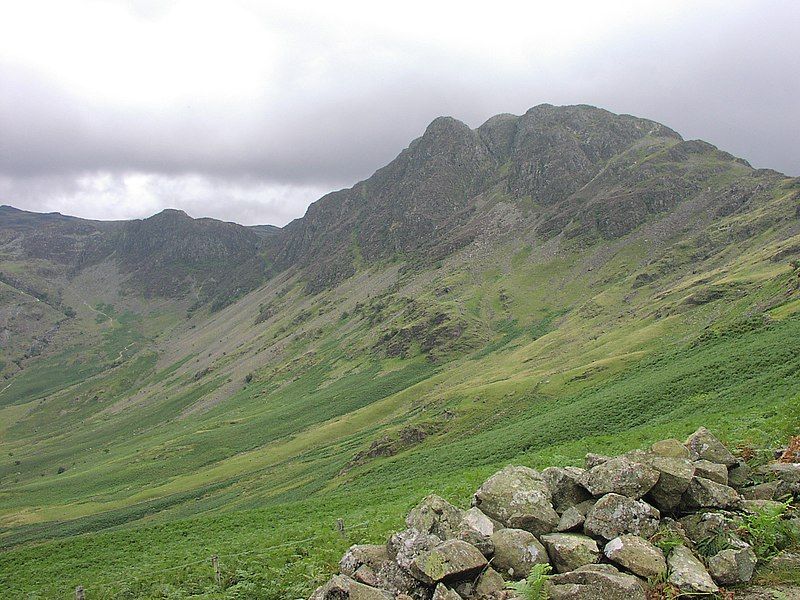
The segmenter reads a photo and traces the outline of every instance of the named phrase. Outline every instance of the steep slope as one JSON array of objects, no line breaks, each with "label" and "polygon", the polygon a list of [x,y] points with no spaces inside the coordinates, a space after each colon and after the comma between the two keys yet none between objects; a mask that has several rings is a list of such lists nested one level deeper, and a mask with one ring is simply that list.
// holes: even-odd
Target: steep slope
[{"label": "steep slope", "polygon": [[[119,595],[130,582],[130,564],[169,569],[211,553],[251,551],[307,536],[341,516],[351,523],[377,519],[374,536],[389,530],[411,502],[432,488],[463,492],[504,461],[574,463],[587,448],[623,450],[664,434],[681,435],[703,424],[717,428],[730,442],[768,441],[797,431],[800,363],[799,180],[752,167],[704,142],[686,141],[659,124],[588,107],[544,106],[520,116],[496,116],[475,131],[452,119],[438,119],[395,160],[366,181],[320,199],[303,218],[267,236],[170,213],[137,223],[99,225],[80,244],[97,234],[138,259],[129,265],[116,253],[64,277],[84,291],[113,297],[110,321],[96,314],[80,317],[97,328],[97,368],[65,380],[52,373],[74,372],[86,362],[54,355],[29,361],[0,394],[0,485],[0,538],[6,547],[59,536],[65,541],[7,552],[3,560],[27,557],[39,566],[18,588],[58,597],[54,564],[69,585],[89,576]],[[306,559],[280,555],[268,559],[269,577],[302,595],[344,542],[340,538]],[[264,282],[229,306],[185,312],[202,277],[225,297]],[[230,288],[222,264],[247,263],[248,257],[265,261],[268,270]],[[135,548],[111,568],[81,569],[82,552],[102,564],[120,542]],[[202,576],[187,572],[171,583],[191,588]],[[143,526],[80,540],[71,534]],[[170,296],[173,268],[185,290]],[[219,516],[222,511],[254,508],[262,512]],[[91,341],[72,336],[72,348],[89,348]],[[172,520],[202,514],[203,520],[171,524]],[[161,296],[143,297],[148,284]]]}]

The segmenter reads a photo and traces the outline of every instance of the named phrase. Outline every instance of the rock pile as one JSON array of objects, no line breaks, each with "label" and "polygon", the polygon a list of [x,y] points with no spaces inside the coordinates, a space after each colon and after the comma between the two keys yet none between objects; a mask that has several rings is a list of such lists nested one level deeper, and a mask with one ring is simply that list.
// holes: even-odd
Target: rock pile
[{"label": "rock pile", "polygon": [[720,588],[750,581],[758,559],[754,550],[739,534],[743,516],[780,500],[800,497],[800,463],[774,462],[755,473],[703,427],[682,443],[676,440],[659,441],[646,451],[633,451],[617,458],[588,454],[585,469],[551,467],[540,472],[523,466],[509,466],[494,474],[475,492],[470,510],[460,510],[437,495],[428,496],[407,515],[406,530],[393,534],[385,545],[357,545],[350,548],[340,562],[340,573],[315,591],[311,600],[413,600],[506,599],[516,597],[506,582],[527,578],[536,565],[549,565],[554,574],[545,582],[550,600],[644,600],[652,582],[668,585],[683,595],[716,593]]}]

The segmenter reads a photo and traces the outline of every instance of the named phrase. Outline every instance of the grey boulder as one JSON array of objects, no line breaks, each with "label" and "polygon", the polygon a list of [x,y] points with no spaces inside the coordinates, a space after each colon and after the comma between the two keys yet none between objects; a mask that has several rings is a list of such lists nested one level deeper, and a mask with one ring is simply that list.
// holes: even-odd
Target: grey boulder
[{"label": "grey boulder", "polygon": [[639,536],[631,535],[622,535],[608,542],[604,549],[605,556],[610,560],[638,576],[645,578],[655,577],[665,574],[667,570],[666,560],[662,551],[649,541]]},{"label": "grey boulder", "polygon": [[614,566],[602,564],[584,566],[568,573],[553,576],[548,583],[549,600],[646,600],[644,587],[639,579],[634,576],[621,573]]},{"label": "grey boulder", "polygon": [[506,528],[496,531],[492,536],[495,552],[492,562],[493,567],[500,572],[517,579],[527,577],[534,565],[548,563],[547,551],[534,535],[527,531],[519,529]]},{"label": "grey boulder", "polygon": [[638,499],[642,497],[654,487],[659,478],[659,472],[643,462],[636,462],[624,457],[610,459],[588,471],[581,480],[583,485],[593,496],[600,496],[610,493],[615,493],[631,498]]},{"label": "grey boulder", "polygon": [[551,491],[552,504],[557,513],[561,514],[566,510],[579,504],[591,498],[591,494],[580,484],[581,479],[585,474],[585,470],[575,467],[550,467],[542,470],[542,476]]},{"label": "grey boulder", "polygon": [[711,576],[717,583],[725,586],[745,583],[751,580],[757,562],[757,558],[752,548],[748,547],[724,550],[715,555],[708,560],[708,569]]},{"label": "grey boulder", "polygon": [[686,446],[697,454],[700,459],[706,460],[724,465],[728,467],[736,465],[738,461],[722,443],[719,439],[714,436],[706,427],[701,427],[686,440]]},{"label": "grey boulder", "polygon": [[505,468],[492,476],[478,489],[473,498],[472,504],[483,511],[486,515],[499,521],[508,527],[524,529],[538,535],[554,530],[560,519],[552,505],[550,488],[539,473],[531,468],[510,466]]},{"label": "grey boulder", "polygon": [[717,593],[719,589],[701,562],[692,553],[689,549],[682,545],[673,549],[667,560],[670,573],[668,581],[682,592],[692,594],[706,594]]},{"label": "grey boulder", "polygon": [[683,505],[688,509],[693,510],[704,508],[734,509],[740,507],[742,503],[742,499],[739,493],[731,487],[713,481],[705,478],[695,476],[690,483],[688,488],[683,497]]},{"label": "grey boulder", "polygon": [[723,464],[713,462],[705,460],[699,460],[694,462],[695,472],[696,476],[708,479],[717,483],[724,485],[728,485],[728,468]]},{"label": "grey boulder", "polygon": [[618,494],[610,493],[599,499],[589,512],[584,523],[584,530],[589,535],[609,540],[624,534],[633,534],[648,538],[658,530],[660,515],[659,511],[644,501],[636,500]]},{"label": "grey boulder", "polygon": [[437,495],[431,494],[423,499],[417,506],[410,511],[406,519],[406,524],[408,528],[435,535],[443,540],[457,537],[462,523],[462,512],[444,499]]},{"label": "grey boulder", "polygon": [[689,460],[682,458],[656,456],[651,459],[651,465],[659,474],[658,480],[649,493],[648,498],[660,511],[671,511],[678,507],[684,494],[688,488],[695,473],[695,468]]},{"label": "grey boulder", "polygon": [[449,540],[442,542],[432,549],[418,554],[410,565],[410,570],[414,577],[427,584],[434,584],[453,580],[476,574],[488,564],[486,559],[477,548],[461,540]]},{"label": "grey boulder", "polygon": [[542,536],[541,541],[547,550],[550,561],[556,572],[561,573],[572,571],[582,566],[600,562],[601,553],[595,540],[586,536],[578,534],[555,533]]},{"label": "grey boulder", "polygon": [[393,600],[394,596],[390,592],[371,587],[358,582],[347,576],[343,575],[335,575],[329,581],[319,588],[311,595],[310,600]]}]

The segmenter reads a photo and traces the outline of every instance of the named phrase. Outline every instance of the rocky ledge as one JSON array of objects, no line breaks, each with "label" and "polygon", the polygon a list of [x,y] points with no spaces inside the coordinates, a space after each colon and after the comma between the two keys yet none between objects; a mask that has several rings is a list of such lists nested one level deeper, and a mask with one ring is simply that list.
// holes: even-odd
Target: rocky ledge
[{"label": "rocky ledge", "polygon": [[[483,600],[533,599],[568,600],[638,600],[692,596],[734,597],[724,588],[742,591],[752,579],[757,565],[777,553],[783,542],[797,540],[798,519],[794,516],[800,491],[800,461],[795,454],[785,453],[782,458],[754,468],[727,448],[705,428],[698,429],[684,444],[675,439],[659,441],[647,450],[636,450],[617,457],[588,454],[585,468],[551,467],[540,472],[524,466],[509,466],[491,476],[475,493],[469,510],[461,510],[435,494],[425,498],[406,517],[407,530],[393,534],[385,545],[353,545],[340,561],[340,572],[312,594],[311,600]],[[774,558],[800,570],[800,557],[785,552]]]}]

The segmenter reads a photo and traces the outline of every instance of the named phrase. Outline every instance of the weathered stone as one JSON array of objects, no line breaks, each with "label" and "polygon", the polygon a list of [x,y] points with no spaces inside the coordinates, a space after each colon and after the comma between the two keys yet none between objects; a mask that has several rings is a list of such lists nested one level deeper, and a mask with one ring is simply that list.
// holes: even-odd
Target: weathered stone
[{"label": "weathered stone", "polygon": [[352,545],[341,559],[339,563],[340,572],[345,575],[353,577],[358,569],[364,565],[374,570],[379,569],[383,562],[389,559],[388,551],[386,545]]},{"label": "weathered stone", "polygon": [[455,589],[463,598],[474,598],[479,599],[492,597],[505,589],[506,586],[505,581],[499,573],[491,567],[487,567],[476,579],[463,582],[456,585]]},{"label": "weathered stone", "polygon": [[651,447],[651,450],[654,455],[661,457],[683,459],[693,460],[698,458],[696,454],[682,443],[676,439],[667,439],[655,442]]},{"label": "weathered stone", "polygon": [[708,479],[717,483],[724,485],[728,485],[728,469],[726,465],[705,460],[699,460],[694,462],[695,472],[696,476]]},{"label": "weathered stone", "polygon": [[317,589],[309,599],[314,600],[394,600],[393,595],[389,592],[368,586],[358,582],[344,575],[335,575],[325,584]]},{"label": "weathered stone", "polygon": [[769,563],[772,568],[784,570],[796,570],[800,573],[800,553],[796,553],[784,551],[773,558]]},{"label": "weathered stone", "polygon": [[499,571],[517,579],[527,577],[534,565],[548,563],[547,551],[532,533],[521,529],[505,528],[497,531],[493,534],[492,539],[495,548],[495,552],[492,563],[493,567]]},{"label": "weathered stone", "polygon": [[562,514],[566,510],[591,498],[591,494],[579,483],[586,470],[575,467],[550,467],[542,470],[542,476],[551,491],[552,499],[552,504],[558,514]]},{"label": "weathered stone", "polygon": [[757,558],[753,550],[749,547],[738,549],[726,549],[711,557],[708,561],[708,572],[718,584],[725,586],[741,584],[751,580],[757,562]]},{"label": "weathered stone", "polygon": [[410,569],[412,562],[419,554],[429,551],[442,541],[441,539],[429,533],[424,533],[414,529],[408,529],[401,532],[396,533],[391,536],[387,544],[387,549],[390,556],[399,566],[406,570]]},{"label": "weathered stone", "polygon": [[704,594],[715,593],[719,590],[700,560],[695,557],[689,549],[684,546],[678,546],[672,550],[667,560],[670,572],[668,581],[682,592]]},{"label": "weathered stone", "polygon": [[660,517],[659,511],[644,501],[636,500],[617,494],[610,493],[600,498],[587,515],[584,525],[584,530],[588,535],[602,537],[609,540],[626,533],[638,535],[649,538],[657,531]]},{"label": "weathered stone", "polygon": [[715,482],[705,478],[695,476],[691,481],[689,486],[683,497],[683,504],[687,509],[710,508],[732,509],[741,506],[742,499],[738,492],[731,487],[721,484]]},{"label": "weathered stone", "polygon": [[776,495],[780,498],[791,495],[800,497],[800,463],[773,463],[765,467],[766,472],[780,483]]},{"label": "weathered stone", "polygon": [[667,572],[667,565],[663,552],[653,544],[641,537],[633,535],[622,535],[608,542],[604,549],[604,553],[607,558],[635,574],[646,579],[662,575]]},{"label": "weathered stone", "polygon": [[732,536],[740,524],[740,518],[716,512],[698,512],[684,517],[680,519],[680,523],[685,533],[694,544],[698,544],[712,537],[723,535]]},{"label": "weathered stone", "polygon": [[745,486],[751,478],[752,470],[745,462],[741,462],[738,464],[729,468],[728,475],[728,484],[733,487],[737,488]]},{"label": "weathered stone", "polygon": [[703,427],[701,427],[689,437],[686,442],[686,446],[697,454],[700,459],[706,460],[730,466],[736,465],[738,461],[730,452],[710,431]]},{"label": "weathered stone", "polygon": [[570,507],[562,513],[562,514],[556,529],[559,532],[566,532],[576,530],[581,528],[585,521],[585,515],[580,512],[576,507]]},{"label": "weathered stone", "polygon": [[766,511],[777,514],[782,511],[784,505],[780,502],[772,500],[743,500],[741,503],[741,509],[748,513],[753,514]]},{"label": "weathered stone", "polygon": [[646,596],[644,587],[639,579],[634,576],[622,573],[610,565],[597,564],[583,566],[572,572],[553,576],[548,583],[549,600],[645,600]]},{"label": "weathered stone", "polygon": [[586,536],[577,534],[554,533],[542,536],[541,541],[547,550],[550,561],[556,572],[563,573],[574,570],[582,566],[599,562],[601,554],[595,540]]},{"label": "weathered stone", "polygon": [[773,500],[778,492],[780,482],[776,481],[769,482],[747,487],[740,488],[739,491],[743,498],[747,500]]},{"label": "weathered stone", "polygon": [[488,479],[473,496],[473,505],[479,508],[487,515],[498,520],[508,527],[523,529],[539,535],[554,530],[560,518],[552,507],[550,490],[541,475],[535,470],[525,467],[506,467]]},{"label": "weathered stone", "polygon": [[406,519],[406,524],[408,528],[435,535],[443,540],[457,537],[461,527],[463,512],[436,494],[431,494],[423,499],[417,506],[410,511]]},{"label": "weathered stone", "polygon": [[466,527],[475,531],[485,536],[491,536],[493,533],[495,528],[494,523],[486,514],[476,507],[473,507],[463,512],[462,519],[462,527]]},{"label": "weathered stone", "polygon": [[648,494],[648,498],[660,511],[671,511],[679,506],[683,494],[688,488],[695,471],[694,467],[689,460],[682,458],[656,456],[651,459],[651,465],[659,474],[658,480]]},{"label": "weathered stone", "polygon": [[376,579],[379,583],[374,586],[391,592],[396,595],[398,600],[402,596],[416,600],[430,600],[431,593],[430,586],[416,579],[408,570],[403,568],[393,560],[386,560],[376,572]]},{"label": "weathered stone", "polygon": [[432,596],[432,600],[462,600],[460,595],[455,591],[439,583],[436,587]]},{"label": "weathered stone", "polygon": [[585,468],[589,470],[611,459],[611,457],[609,456],[591,453],[587,453],[585,456]]},{"label": "weathered stone", "polygon": [[418,554],[410,566],[411,573],[419,580],[429,584],[454,580],[476,574],[487,565],[487,560],[477,548],[461,540],[445,540],[431,550]]},{"label": "weathered stone", "polygon": [[593,496],[600,496],[610,493],[614,493],[636,499],[643,497],[655,485],[659,478],[659,472],[644,463],[632,461],[623,457],[611,459],[593,468],[585,474],[582,480],[583,485]]}]

